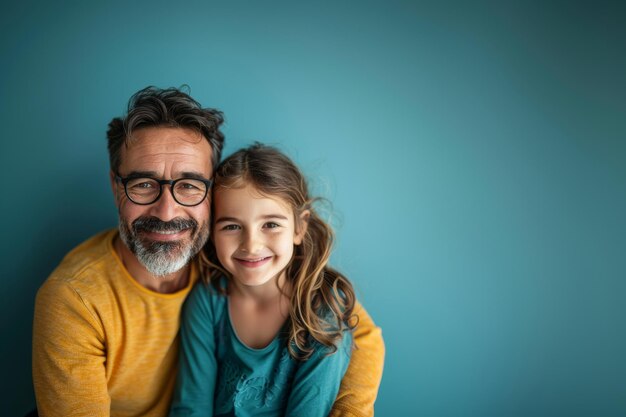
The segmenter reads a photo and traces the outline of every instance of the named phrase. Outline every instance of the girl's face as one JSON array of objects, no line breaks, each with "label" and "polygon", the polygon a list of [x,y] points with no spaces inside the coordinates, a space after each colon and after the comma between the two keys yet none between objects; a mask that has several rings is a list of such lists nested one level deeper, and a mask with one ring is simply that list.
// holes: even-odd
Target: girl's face
[{"label": "girl's face", "polygon": [[293,211],[281,198],[263,196],[253,186],[247,185],[242,188],[229,188],[216,187],[214,194],[214,219],[212,236],[219,261],[226,270],[231,273],[239,286],[256,287],[272,282],[282,274],[292,258],[294,246],[301,243],[307,226],[304,220],[297,228]]}]

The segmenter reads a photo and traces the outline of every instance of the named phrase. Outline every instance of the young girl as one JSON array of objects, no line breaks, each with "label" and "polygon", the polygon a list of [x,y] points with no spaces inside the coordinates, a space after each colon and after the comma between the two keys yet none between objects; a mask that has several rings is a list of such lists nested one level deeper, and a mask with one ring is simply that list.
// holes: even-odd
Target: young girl
[{"label": "young girl", "polygon": [[222,162],[216,171],[213,198],[212,238],[201,257],[204,276],[208,277],[208,282],[196,286],[186,302],[180,331],[181,339],[180,368],[170,416],[259,416],[328,416],[349,362],[352,347],[353,311],[356,296],[349,281],[327,265],[333,240],[333,232],[315,211],[304,177],[291,160],[274,148],[256,144],[234,154]]}]

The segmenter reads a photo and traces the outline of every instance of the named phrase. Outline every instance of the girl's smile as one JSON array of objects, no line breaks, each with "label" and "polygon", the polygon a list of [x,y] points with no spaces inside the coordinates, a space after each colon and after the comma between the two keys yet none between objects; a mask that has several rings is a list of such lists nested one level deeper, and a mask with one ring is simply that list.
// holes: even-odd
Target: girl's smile
[{"label": "girl's smile", "polygon": [[295,245],[300,244],[306,228],[301,226],[302,231],[297,231],[294,214],[290,206],[279,198],[260,194],[252,184],[237,188],[217,187],[214,192],[214,220],[212,236],[218,257],[223,267],[233,276],[233,285],[260,294],[270,295],[276,291],[275,280],[282,282],[284,273],[292,258]]},{"label": "girl's smile", "polygon": [[246,267],[253,268],[259,267],[265,264],[270,261],[271,257],[272,256],[267,256],[269,257],[264,257],[251,259],[239,258],[235,257],[234,259],[241,264]]}]

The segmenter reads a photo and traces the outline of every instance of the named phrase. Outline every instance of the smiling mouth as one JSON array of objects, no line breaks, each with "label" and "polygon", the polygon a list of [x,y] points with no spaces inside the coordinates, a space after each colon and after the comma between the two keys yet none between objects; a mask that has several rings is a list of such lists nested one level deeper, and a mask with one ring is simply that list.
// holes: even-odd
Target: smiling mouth
[{"label": "smiling mouth", "polygon": [[189,230],[188,228],[179,230],[157,231],[147,231],[145,230],[142,232],[150,238],[158,240],[174,240],[179,238]]},{"label": "smiling mouth", "polygon": [[268,257],[263,257],[247,259],[241,258],[234,258],[237,262],[244,266],[249,267],[257,267],[262,265],[269,261],[272,257],[270,256],[266,256]]}]

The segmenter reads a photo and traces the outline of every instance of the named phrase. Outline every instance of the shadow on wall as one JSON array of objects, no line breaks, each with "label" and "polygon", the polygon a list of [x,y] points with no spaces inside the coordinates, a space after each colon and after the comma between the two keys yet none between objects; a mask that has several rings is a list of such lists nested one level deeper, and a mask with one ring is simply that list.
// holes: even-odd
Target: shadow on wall
[{"label": "shadow on wall", "polygon": [[66,176],[50,181],[54,186],[42,191],[29,205],[37,208],[36,214],[23,213],[23,217],[18,224],[7,224],[9,231],[18,234],[19,238],[5,240],[1,245],[7,260],[2,269],[8,274],[3,280],[8,287],[0,311],[0,330],[8,342],[0,344],[0,356],[6,360],[5,371],[11,378],[3,378],[2,389],[10,400],[1,414],[21,416],[36,407],[32,384],[31,363],[32,324],[35,295],[40,286],[61,261],[67,252],[92,235],[104,229],[117,226],[117,218],[110,189],[101,187],[99,182],[88,176]]}]

